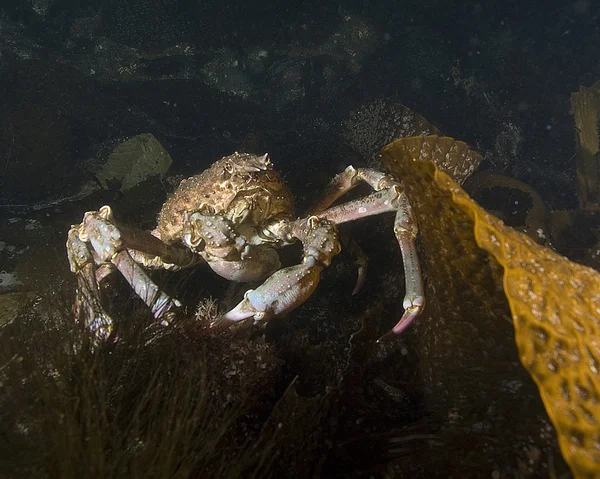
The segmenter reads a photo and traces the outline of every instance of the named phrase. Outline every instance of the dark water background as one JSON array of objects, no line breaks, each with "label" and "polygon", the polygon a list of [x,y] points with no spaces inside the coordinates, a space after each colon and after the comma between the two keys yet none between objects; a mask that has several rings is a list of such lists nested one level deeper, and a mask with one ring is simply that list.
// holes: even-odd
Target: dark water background
[{"label": "dark water background", "polygon": [[[333,176],[349,164],[364,166],[369,160],[347,145],[355,133],[342,125],[351,112],[376,100],[402,103],[425,117],[445,134],[464,141],[484,154],[483,167],[520,179],[536,189],[551,209],[576,209],[573,117],[570,111],[569,94],[600,79],[598,6],[591,2],[462,2],[436,1],[376,2],[244,2],[152,0],[117,1],[3,0],[0,11],[0,271],[16,272],[18,284],[0,284],[7,291],[39,291],[55,288],[54,281],[73,287],[63,245],[70,224],[79,222],[84,212],[111,203],[121,222],[152,229],[158,209],[179,178],[195,174],[231,151],[268,152],[296,195],[301,212]],[[522,421],[532,420],[521,438],[513,421],[493,413],[485,420],[503,430],[501,446],[489,449],[476,428],[471,451],[482,451],[467,461],[437,451],[435,442],[423,445],[432,429],[418,429],[417,446],[397,449],[390,460],[408,459],[395,473],[466,477],[540,477],[567,474],[532,384],[522,396],[516,395],[512,404],[531,405],[531,415],[524,410]],[[333,440],[342,445],[326,456],[320,473],[333,477],[392,475],[384,460],[368,449],[380,441],[390,416],[396,431],[407,425],[416,426],[427,416],[425,390],[415,391],[414,335],[408,335],[401,347],[403,378],[391,388],[373,379],[380,391],[364,400],[386,419],[365,428],[371,436],[344,444],[344,434],[360,436],[360,422],[340,428]],[[119,143],[139,133],[152,133],[172,155],[171,182],[152,181],[124,195],[115,188],[70,202]],[[397,311],[402,292],[385,285],[402,270],[390,226],[383,220],[368,220],[364,230],[352,228],[371,259],[367,297],[383,290],[399,293],[386,306]],[[334,306],[328,301],[351,292],[354,272],[348,258],[335,267],[338,272],[324,278],[322,297],[310,300],[286,328],[299,328],[317,345],[322,332],[307,317],[317,317]],[[187,277],[181,296],[191,304],[207,292],[220,298],[227,288],[226,282],[204,271]],[[326,386],[310,368],[311,360],[299,354],[279,355],[287,364],[286,379],[300,373],[306,397],[321,393]],[[341,300],[345,313],[360,314],[364,298]],[[510,216],[514,208],[498,198],[493,206]],[[437,456],[442,469],[430,468],[431,455]],[[482,396],[479,408],[491,407]],[[492,444],[500,436],[489,431]],[[389,413],[394,406],[403,414]],[[545,431],[534,438],[531,431]]]}]

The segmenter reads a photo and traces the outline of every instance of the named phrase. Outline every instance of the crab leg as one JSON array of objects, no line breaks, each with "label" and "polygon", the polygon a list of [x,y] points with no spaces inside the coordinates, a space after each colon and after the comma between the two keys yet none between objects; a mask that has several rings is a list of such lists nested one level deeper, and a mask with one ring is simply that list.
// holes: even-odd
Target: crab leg
[{"label": "crab leg", "polygon": [[341,238],[344,249],[355,259],[354,263],[357,268],[357,281],[351,295],[357,295],[366,282],[369,258],[358,243],[352,238],[347,238],[343,237]]},{"label": "crab leg", "polygon": [[319,283],[321,271],[330,264],[332,257],[339,253],[341,249],[336,228],[330,221],[313,216],[289,223],[289,230],[286,235],[291,234],[302,242],[304,255],[302,263],[279,270],[267,278],[265,282],[256,289],[247,291],[243,299],[236,307],[214,322],[212,326],[227,326],[233,323],[253,317],[255,322],[268,319],[274,316],[286,313],[294,309],[307,300],[314,291]]},{"label": "crab leg", "polygon": [[383,337],[387,338],[391,334],[401,334],[423,310],[425,301],[422,277],[415,244],[415,239],[418,233],[417,227],[407,197],[400,189],[399,184],[384,176],[382,180],[390,181],[391,185],[364,198],[351,201],[328,209],[322,212],[318,216],[329,220],[336,224],[342,223],[381,213],[396,211],[394,231],[399,244],[404,263],[406,292],[403,304],[405,311],[402,317],[390,332]]},{"label": "crab leg", "polygon": [[186,248],[176,248],[165,243],[155,236],[157,233],[119,226],[119,230],[124,243],[130,252],[130,255],[147,268],[157,269],[162,268],[172,270],[176,270],[186,268],[197,263],[200,259],[192,251]]},{"label": "crab leg", "polygon": [[322,212],[332,205],[342,195],[356,187],[361,181],[367,183],[376,191],[389,187],[396,182],[387,175],[376,170],[363,168],[356,169],[351,164],[343,172],[336,175],[331,181],[324,194],[310,209],[310,214],[318,214]]},{"label": "crab leg", "polygon": [[[88,286],[85,290],[80,292],[88,306],[86,311],[92,318],[97,315],[108,319],[101,306],[97,282],[99,270],[94,270],[96,264],[102,266],[112,265],[118,269],[137,294],[148,306],[156,318],[164,321],[167,314],[181,305],[178,301],[160,290],[143,269],[132,257],[132,253],[142,259],[147,266],[165,266],[185,267],[199,261],[191,251],[178,249],[168,245],[149,233],[116,227],[110,207],[104,206],[97,212],[93,211],[85,213],[83,222],[70,230],[67,246],[72,268]],[[126,248],[136,248],[131,252]],[[86,244],[91,244],[91,251]]]},{"label": "crab leg", "polygon": [[[332,205],[341,196],[354,188],[361,182],[365,182],[376,191],[391,186],[395,181],[385,174],[379,171],[373,169],[361,168],[356,169],[351,164],[343,172],[336,175],[331,181],[324,194],[309,210],[309,214],[319,214]],[[353,295],[358,293],[366,281],[368,261],[368,257],[354,240],[350,240],[347,251],[356,258],[355,263],[357,267],[357,281],[354,289],[352,293]]]},{"label": "crab leg", "polygon": [[162,291],[159,288],[150,278],[139,264],[135,262],[126,250],[121,250],[111,258],[111,262],[114,264],[137,294],[151,310],[152,313],[156,319],[160,319],[163,323],[167,324],[166,315],[171,311],[181,306],[181,304],[177,299],[172,298]]},{"label": "crab leg", "polygon": [[74,308],[74,314],[77,321],[83,320],[87,329],[92,330],[100,339],[105,339],[109,336],[112,329],[112,320],[103,310],[100,300],[98,285],[98,273],[93,256],[86,243],[79,239],[79,226],[73,226],[68,233],[67,248],[69,262],[72,272],[77,274],[77,290]]}]

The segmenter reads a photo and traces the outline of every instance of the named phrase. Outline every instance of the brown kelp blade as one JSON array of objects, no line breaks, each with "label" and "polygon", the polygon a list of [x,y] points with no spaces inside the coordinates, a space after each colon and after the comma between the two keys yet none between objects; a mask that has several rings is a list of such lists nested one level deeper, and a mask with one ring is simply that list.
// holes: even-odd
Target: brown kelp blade
[{"label": "brown kelp blade", "polygon": [[432,162],[442,171],[446,173],[458,183],[461,184],[472,174],[482,161],[482,158],[480,154],[470,149],[466,143],[454,139],[450,137],[430,135],[432,136],[416,136],[403,139],[406,140],[397,146],[403,150],[403,155],[419,161]]},{"label": "brown kelp blade", "polygon": [[507,190],[517,191],[529,199],[531,206],[527,209],[523,225],[517,229],[527,234],[541,244],[546,244],[548,239],[548,230],[547,223],[549,214],[545,202],[537,191],[529,185],[513,177],[506,176],[487,170],[483,170],[476,173],[468,178],[467,182],[463,185],[472,197],[476,199],[482,196],[483,193],[494,188],[499,188]]},{"label": "brown kelp blade", "polygon": [[[440,318],[442,327],[453,328],[454,319],[459,323],[466,318],[481,332],[481,324],[494,328],[493,320],[503,317],[501,302],[508,300],[521,362],[536,382],[547,412],[557,431],[562,453],[575,474],[580,477],[592,476],[600,469],[600,442],[598,420],[600,416],[600,379],[598,372],[600,357],[600,274],[596,271],[572,262],[507,226],[477,205],[449,176],[433,165],[449,159],[443,148],[436,148],[435,142],[449,140],[433,137],[399,139],[382,149],[383,164],[396,176],[402,179],[416,213],[430,268],[428,293],[441,296],[427,298]],[[454,310],[435,308],[436,302],[457,302]],[[469,340],[478,341],[477,335],[465,338],[464,348],[470,349]],[[461,352],[452,352],[460,360]]]},{"label": "brown kelp blade", "polygon": [[582,209],[592,211],[600,211],[600,137],[598,132],[600,124],[600,82],[596,82],[592,87],[581,87],[579,91],[571,94],[571,103],[575,121],[577,142],[576,147],[576,157],[577,173],[576,178],[578,199]]}]

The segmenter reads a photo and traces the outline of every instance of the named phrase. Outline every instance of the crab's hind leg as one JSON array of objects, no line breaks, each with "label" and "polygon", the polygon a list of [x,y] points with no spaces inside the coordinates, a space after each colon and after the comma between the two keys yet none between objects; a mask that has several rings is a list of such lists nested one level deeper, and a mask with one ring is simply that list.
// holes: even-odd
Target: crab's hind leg
[{"label": "crab's hind leg", "polygon": [[380,172],[380,178],[377,184],[378,191],[366,197],[335,206],[321,212],[318,216],[329,220],[336,224],[352,221],[368,216],[395,211],[394,231],[401,250],[404,266],[406,291],[403,303],[405,310],[402,317],[389,333],[382,338],[388,338],[405,330],[422,311],[425,303],[422,276],[415,244],[415,240],[418,233],[417,227],[408,198],[401,190],[399,184],[389,177]]},{"label": "crab's hind leg", "polygon": [[[334,176],[322,196],[313,204],[309,210],[309,214],[318,215],[328,208],[339,198],[362,182],[367,184],[377,192],[386,184],[382,180],[386,179],[386,175],[379,171],[367,168],[356,168],[350,165],[342,172]],[[355,264],[357,267],[357,280],[352,294],[355,295],[361,290],[366,280],[368,264],[368,257],[362,249],[354,239],[345,240],[342,237],[342,242],[346,251],[355,258]]]},{"label": "crab's hind leg", "polygon": [[314,291],[319,283],[321,271],[330,264],[332,257],[339,253],[341,249],[336,228],[330,221],[313,216],[289,223],[285,240],[289,241],[291,236],[300,239],[303,245],[303,259],[301,264],[288,267],[278,270],[267,278],[264,283],[254,290],[246,291],[244,298],[236,307],[214,322],[212,326],[226,326],[252,317],[256,321],[265,320],[291,311],[307,300]]},{"label": "crab's hind leg", "polygon": [[323,195],[313,204],[309,210],[310,214],[317,214],[321,213],[331,206],[336,200],[362,182],[367,184],[376,191],[378,191],[389,186],[386,181],[389,177],[384,173],[373,169],[365,168],[356,168],[350,165],[342,172],[333,177]]}]

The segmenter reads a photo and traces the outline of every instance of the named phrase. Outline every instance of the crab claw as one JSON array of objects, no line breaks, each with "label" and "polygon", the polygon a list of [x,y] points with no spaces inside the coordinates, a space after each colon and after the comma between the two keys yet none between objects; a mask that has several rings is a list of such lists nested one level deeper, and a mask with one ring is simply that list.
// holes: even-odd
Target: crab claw
[{"label": "crab claw", "polygon": [[274,273],[261,285],[256,289],[245,292],[244,298],[236,307],[212,323],[211,327],[226,327],[249,318],[253,318],[255,322],[267,320],[274,316],[286,313],[301,305],[313,293],[317,286],[320,278],[320,274],[324,267],[311,256],[304,257],[303,263],[282,269]]},{"label": "crab claw", "polygon": [[215,322],[210,326],[228,326],[235,322],[241,321],[253,317],[255,322],[268,319],[291,311],[306,301],[314,291],[319,283],[321,271],[331,263],[331,258],[337,254],[341,249],[335,225],[326,219],[321,219],[315,216],[310,216],[299,220],[290,225],[294,236],[300,239],[303,245],[304,256],[301,264],[288,267],[277,271],[267,278],[265,282],[256,289],[247,291],[243,300],[233,309]]}]

